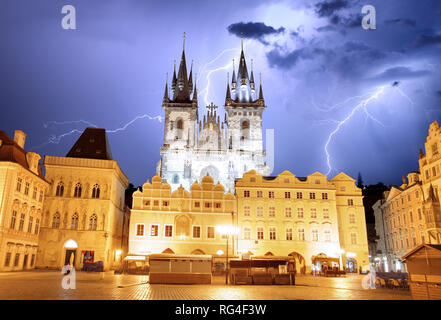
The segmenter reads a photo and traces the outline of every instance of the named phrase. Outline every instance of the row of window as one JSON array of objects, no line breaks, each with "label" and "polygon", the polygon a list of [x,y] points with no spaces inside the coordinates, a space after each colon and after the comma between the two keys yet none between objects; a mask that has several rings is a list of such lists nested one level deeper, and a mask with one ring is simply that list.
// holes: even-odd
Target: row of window
[{"label": "row of window", "polygon": [[[222,206],[221,202],[214,202],[214,204],[212,202],[204,202],[204,208],[212,208],[213,206],[214,205],[214,209],[215,208],[219,209],[223,207]],[[166,200],[163,200],[162,203],[162,207],[167,207],[170,205],[170,201]],[[199,201],[195,201],[194,203],[194,207],[197,208],[201,208],[201,202]],[[158,200],[153,200],[153,205],[154,207],[158,207],[160,203],[160,201]],[[147,200],[144,202],[145,206],[150,206],[152,202],[149,200]]]},{"label": "row of window", "polygon": [[[264,217],[264,207],[259,205],[256,209],[256,217]],[[250,206],[244,206],[243,211],[243,217],[251,217],[251,210]],[[300,219],[306,218],[304,216],[304,208],[298,206],[297,211],[297,218]],[[324,207],[322,210],[322,219],[330,219],[329,209]],[[271,206],[268,209],[268,217],[272,218],[276,216],[276,208]],[[292,208],[287,206],[284,213],[286,218],[293,218]],[[309,217],[313,219],[319,218],[318,217],[316,208],[310,208],[310,212]],[[355,213],[349,213],[349,223],[355,223]]]},{"label": "row of window", "polygon": [[[318,199],[317,194],[316,192],[309,192],[309,198],[310,200],[314,200]],[[250,198],[251,194],[250,190],[244,190],[243,193],[243,197],[246,198]],[[296,196],[295,198],[299,200],[304,199],[303,192],[296,192]],[[258,198],[262,198],[265,196],[264,195],[263,191],[259,190],[257,191],[256,192],[256,197]],[[285,191],[284,194],[284,198],[287,199],[291,199],[292,195],[290,191]],[[268,191],[268,198],[273,199],[275,198],[275,195],[274,191]],[[324,192],[322,193],[321,194],[321,199],[324,200],[328,200],[328,193]],[[348,199],[347,202],[349,206],[354,206],[354,203],[353,199]]]},{"label": "row of window", "polygon": [[[159,228],[159,224],[150,224],[149,237],[160,237]],[[163,233],[164,237],[170,238],[174,236],[174,225],[164,225],[164,229]],[[192,228],[192,237],[195,239],[200,239],[202,236],[201,230],[201,226],[194,225]],[[205,237],[208,239],[216,239],[215,232],[215,226],[208,226],[206,229],[206,233]],[[136,236],[145,236],[145,224],[136,224]]]},{"label": "row of window", "polygon": [[[97,228],[98,218],[96,214],[92,214],[89,218],[89,221],[88,230],[94,231],[98,229]],[[77,230],[78,228],[79,217],[77,213],[74,213],[71,218],[70,225],[70,229]],[[60,227],[60,219],[61,219],[60,215],[57,211],[53,216],[52,221],[52,228],[57,229]]]},{"label": "row of window", "polygon": [[[32,195],[32,199],[36,200],[38,195],[39,195],[39,197],[38,201],[41,202],[43,201],[43,190],[41,190],[39,191],[37,186],[34,186],[33,188]],[[22,191],[23,183],[23,179],[19,177],[17,179],[16,190],[17,192],[21,192]],[[24,181],[24,191],[23,189],[24,195],[29,196],[30,190],[30,182],[26,181],[25,183]]]},{"label": "row of window", "polygon": [[[399,213],[394,217],[390,217],[386,219],[386,225],[389,230],[400,226],[406,226],[407,224],[406,214],[404,212],[401,220],[401,216]],[[409,219],[410,223],[413,223],[414,221],[413,215],[412,211],[409,211]],[[420,208],[417,209],[418,215],[418,219],[421,220],[423,219],[422,213]]]},{"label": "row of window", "polygon": [[[14,210],[11,217],[10,224],[10,229],[15,230],[22,231],[23,233],[25,225],[26,215],[25,213],[21,213],[17,225],[18,213],[18,212]],[[34,217],[30,215],[28,219],[27,232],[31,234],[33,233],[38,235],[39,231],[40,219],[36,218],[34,226]],[[18,226],[17,230],[16,226]]]},{"label": "row of window", "polygon": [[430,179],[432,177],[436,177],[438,173],[439,175],[439,170],[437,166],[435,166],[430,169],[426,169],[425,172],[425,177],[426,179]]},{"label": "row of window", "polygon": [[[75,186],[73,196],[77,198],[82,198],[83,188],[81,183],[77,183]],[[100,186],[97,184],[95,184],[92,189],[91,198],[96,198],[96,199],[100,198]],[[56,189],[56,196],[61,197],[64,195],[65,187],[64,189],[64,184],[63,182],[59,182]]]},{"label": "row of window", "polygon": [[[418,245],[416,235],[414,232],[412,235],[412,247],[410,245],[409,237],[406,234],[405,238],[402,237],[398,238],[397,236],[391,237],[389,237],[388,242],[389,248],[392,250],[398,251],[406,249],[410,249],[417,246]],[[421,239],[420,245],[425,243],[425,236],[423,230],[420,235]]]},{"label": "row of window", "polygon": [[[265,193],[261,190],[257,190],[256,193],[256,197],[259,198],[263,198]],[[243,197],[248,198],[252,195],[251,194],[250,190],[244,190],[243,193]],[[303,192],[296,192],[296,199],[304,199],[303,194]],[[284,191],[284,198],[286,199],[290,199],[291,197],[291,193],[290,191],[286,191],[285,193]],[[273,191],[268,191],[268,198],[275,198],[275,192]],[[309,199],[313,199],[312,200],[316,199],[316,193],[314,192],[310,192],[309,195]],[[321,199],[324,200],[328,200],[328,193],[321,193]]]},{"label": "row of window", "polygon": [[[7,253],[6,254],[4,266],[6,267],[10,267],[12,254],[13,253],[9,252]],[[15,256],[13,266],[16,267],[19,265],[20,257],[20,253],[16,253]],[[35,254],[32,254],[31,256],[30,265],[28,266],[32,267],[34,266],[35,260]],[[28,254],[25,254],[24,260],[23,263],[23,267],[27,267],[26,263],[27,265]]]},{"label": "row of window", "polygon": [[[406,198],[409,203],[412,199],[412,193],[409,192],[407,195],[407,197],[403,196],[400,199],[400,201],[397,200],[392,202],[391,201],[390,207],[386,207],[388,208],[386,209],[388,213],[391,213],[393,208],[398,208],[399,206],[399,202],[402,202],[401,203],[401,205],[403,205]],[[417,189],[414,194],[416,199],[420,198],[419,197],[419,192]]]},{"label": "row of window", "polygon": [[[267,239],[272,240],[283,240],[277,238],[276,227],[270,226],[268,229],[267,237],[265,237],[265,227],[256,227],[256,234],[255,239],[252,235],[251,227],[244,227],[242,237],[245,240],[263,240]],[[160,237],[159,228],[159,224],[150,224],[149,237]],[[194,225],[192,228],[192,239],[200,239],[202,236],[201,230],[202,230],[201,226]],[[163,235],[167,238],[172,238],[174,235],[173,231],[174,225],[164,225]],[[207,226],[205,238],[210,239],[215,239],[215,227],[211,226]],[[136,236],[140,237],[145,236],[145,224],[136,224]],[[332,241],[332,237],[331,230],[327,229],[323,231],[321,240],[327,242]],[[307,241],[304,228],[297,228],[297,241]],[[288,240],[290,241],[294,240],[293,229],[290,227],[285,229],[285,236],[284,240]],[[311,231],[310,240],[315,242],[319,241],[319,230],[314,227]],[[357,233],[350,233],[350,240],[353,245],[357,244]]]}]

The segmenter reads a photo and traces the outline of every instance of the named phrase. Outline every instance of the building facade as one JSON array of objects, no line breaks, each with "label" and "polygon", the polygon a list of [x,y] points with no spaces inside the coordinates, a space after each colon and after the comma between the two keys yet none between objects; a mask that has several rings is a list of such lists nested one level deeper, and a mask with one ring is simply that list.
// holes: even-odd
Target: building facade
[{"label": "building facade", "polygon": [[441,130],[435,120],[429,127],[429,131],[425,143],[425,152],[420,149],[419,158],[419,172],[412,172],[407,175],[407,181],[403,176],[403,184],[399,186],[392,186],[389,191],[385,192],[383,198],[375,204],[376,231],[379,238],[377,242],[379,246],[375,260],[378,269],[389,271],[406,271],[406,267],[402,262],[402,257],[417,246],[425,243],[432,244],[441,244],[441,212],[438,191],[441,185],[441,156],[439,152],[441,145]]},{"label": "building facade", "polygon": [[342,173],[329,180],[325,175],[317,172],[305,178],[297,177],[287,170],[275,177],[265,177],[252,170],[236,181],[236,189],[238,220],[237,224],[241,229],[237,248],[242,252],[249,252],[256,255],[296,256],[298,272],[302,267],[310,271],[313,258],[318,255],[336,258],[340,258],[340,264],[349,272],[358,272],[360,267],[365,271],[369,269],[368,249],[365,218],[361,190],[355,184],[355,180]]},{"label": "building facade", "polygon": [[69,263],[72,256],[74,265],[77,269],[81,269],[84,262],[95,262],[102,261],[104,270],[112,269],[118,266],[122,257],[127,254],[127,245],[124,241],[127,237],[129,221],[129,210],[124,206],[125,190],[128,185],[128,181],[118,164],[112,157],[104,129],[87,128],[80,137],[65,157],[45,156],[44,163],[46,170],[46,180],[50,182],[44,203],[44,214],[41,226],[37,263],[37,268],[53,268],[58,269]]},{"label": "building facade", "polygon": [[[230,193],[225,193],[225,189],[220,183],[214,184],[213,178],[207,175],[201,179],[201,183],[196,182],[191,185],[190,192],[186,191],[182,186],[173,192],[168,182],[163,182],[159,175],[153,176],[152,183],[148,181],[142,186],[142,191],[138,190],[133,193],[133,202],[131,214],[130,225],[129,252],[135,255],[146,255],[154,253],[199,254],[207,254],[215,256],[223,256],[226,252],[226,239],[216,231],[216,227],[222,225],[230,225],[234,223],[236,197]],[[230,256],[236,251],[232,240],[228,250]]]},{"label": "building facade", "polygon": [[226,239],[216,232],[216,227],[228,225],[236,228],[239,233],[229,238],[228,256],[240,257],[244,255],[262,256],[267,255],[286,256],[290,255],[296,258],[298,271],[310,272],[314,256],[325,256],[341,259],[341,264],[350,272],[358,272],[360,267],[364,270],[369,269],[367,239],[361,191],[355,185],[354,180],[342,173],[330,180],[320,173],[315,173],[305,178],[297,178],[287,170],[276,177],[265,177],[252,170],[236,181],[236,196],[226,192],[220,183],[214,184],[214,179],[207,174],[200,182],[193,183],[190,193],[181,187],[172,192],[171,186],[157,175],[143,185],[143,190],[134,191],[130,225],[129,253],[137,255],[148,255],[154,253],[199,254],[210,254],[216,257],[226,254]]},{"label": "building facade", "polygon": [[242,47],[237,74],[233,66],[231,82],[227,84],[223,121],[217,106],[212,103],[207,108],[207,112],[201,122],[198,112],[197,86],[193,83],[193,77],[192,66],[188,76],[184,49],[183,50],[178,73],[174,70],[170,94],[166,83],[162,106],[165,113],[163,145],[160,150],[161,158],[157,165],[156,173],[169,183],[173,192],[181,185],[188,191],[194,182],[201,179],[208,173],[215,181],[219,181],[229,191],[233,192],[235,179],[240,177],[246,172],[253,169],[265,175],[269,174],[270,170],[265,161],[265,151],[263,147],[262,120],[263,112],[266,108],[261,84],[257,97],[256,92],[253,70],[249,73]]},{"label": "building facade", "polygon": [[4,132],[0,130],[0,251],[0,271],[15,271],[35,268],[39,234],[42,218],[44,195],[49,184],[44,178],[39,163],[41,156],[33,152],[28,152],[24,149],[26,134],[20,130],[16,130],[13,140]]},{"label": "building facade", "polygon": [[378,270],[386,271],[406,271],[406,266],[402,264],[401,257],[418,245],[426,241],[425,219],[423,206],[424,198],[422,186],[419,173],[413,172],[408,174],[407,178],[408,182],[404,179],[402,186],[392,186],[389,191],[385,191],[383,199],[378,200],[374,207],[376,226],[376,231],[379,238],[377,241],[377,253],[374,257],[375,264]]}]

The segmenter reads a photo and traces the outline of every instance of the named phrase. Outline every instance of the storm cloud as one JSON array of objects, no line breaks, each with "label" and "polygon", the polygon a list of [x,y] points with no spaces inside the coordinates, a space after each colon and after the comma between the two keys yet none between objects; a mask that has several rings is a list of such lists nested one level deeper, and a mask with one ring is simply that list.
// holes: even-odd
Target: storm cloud
[{"label": "storm cloud", "polygon": [[264,44],[269,44],[264,39],[265,36],[270,35],[282,33],[286,30],[283,26],[277,29],[271,26],[267,26],[264,22],[249,22],[245,23],[243,22],[239,22],[229,25],[227,29],[229,33],[235,35],[239,37],[243,34],[243,38],[249,38],[257,40]]}]

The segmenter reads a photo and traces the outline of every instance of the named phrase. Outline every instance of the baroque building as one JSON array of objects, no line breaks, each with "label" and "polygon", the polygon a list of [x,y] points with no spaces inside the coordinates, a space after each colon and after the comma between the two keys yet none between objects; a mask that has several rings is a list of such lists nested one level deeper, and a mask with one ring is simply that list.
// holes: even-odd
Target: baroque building
[{"label": "baroque building", "polygon": [[24,149],[26,134],[20,130],[15,130],[14,139],[10,138],[4,131],[0,131],[0,231],[0,271],[13,271],[31,269],[35,268],[39,234],[42,221],[44,194],[49,184],[44,178],[39,163],[40,155],[33,152],[28,152]]},{"label": "baroque building", "polygon": [[49,156],[44,156],[44,163],[46,170],[46,178],[50,183],[44,202],[44,214],[41,226],[37,263],[37,268],[50,268],[59,269],[70,262],[72,255],[75,268],[81,269],[84,262],[95,262],[102,261],[104,270],[108,270],[116,267],[127,252],[127,244],[123,242],[128,237],[129,211],[124,205],[125,191],[128,185],[128,180],[117,163],[112,157],[105,130],[94,128],[87,128],[80,137],[65,157]]},{"label": "baroque building", "polygon": [[407,180],[403,177],[403,184],[399,186],[392,186],[374,206],[376,230],[378,237],[377,243],[378,249],[374,259],[377,269],[388,271],[405,271],[407,266],[402,264],[402,257],[417,246],[424,243],[433,244],[441,244],[441,212],[438,191],[441,186],[441,156],[439,152],[441,145],[441,129],[435,120],[429,127],[429,131],[425,143],[425,153],[421,149],[419,155],[419,172],[412,172],[407,175]]},{"label": "baroque building", "polygon": [[219,181],[229,191],[234,191],[234,180],[241,177],[245,172],[253,169],[265,175],[269,174],[270,170],[265,161],[265,151],[263,147],[262,120],[263,112],[266,108],[261,84],[257,98],[253,70],[248,71],[244,51],[242,46],[237,73],[233,66],[231,83],[227,83],[223,120],[217,106],[212,103],[207,107],[207,111],[202,120],[199,118],[196,79],[193,80],[193,66],[188,75],[185,53],[183,49],[178,72],[174,69],[171,87],[171,95],[166,82],[162,106],[165,113],[163,145],[160,150],[161,158],[157,165],[156,171],[159,176],[170,184],[172,190],[176,190],[181,185],[188,191],[194,182],[203,178],[208,172],[215,182]]},{"label": "baroque building", "polygon": [[[369,269],[369,262],[366,229],[361,190],[357,188],[353,179],[342,173],[330,180],[320,173],[315,173],[305,178],[296,177],[287,170],[276,177],[266,177],[252,170],[244,174],[243,178],[236,180],[236,195],[226,193],[221,183],[214,184],[214,179],[207,174],[200,183],[196,181],[187,192],[182,186],[171,192],[171,186],[157,175],[143,185],[142,189],[133,193],[133,206],[131,214],[130,227],[129,252],[134,255],[146,255],[161,253],[192,254],[208,254],[224,259],[226,251],[226,239],[216,232],[216,227],[228,225],[236,227],[239,233],[229,238],[228,256],[237,258],[246,255],[261,256],[265,255],[286,256],[291,255],[296,261],[298,272],[310,272],[314,257],[339,259],[342,266],[349,272],[358,272],[361,267],[365,271]],[[315,262],[315,267],[320,268],[319,264]]]},{"label": "baroque building", "polygon": [[[171,186],[166,182],[162,182],[161,177],[157,175],[152,178],[152,184],[148,180],[142,187],[142,191],[138,190],[133,193],[133,203],[131,212],[130,227],[129,250],[130,254],[143,255],[154,253],[201,254],[209,254],[215,256],[220,249],[226,252],[224,239],[216,231],[216,225],[233,225],[236,200],[232,193],[225,193],[225,189],[220,183],[214,184],[213,178],[207,175],[201,179],[201,183],[196,182],[191,185],[190,192],[181,187],[171,192]],[[229,246],[229,254],[232,255],[236,251],[234,246]]]},{"label": "baroque building", "polygon": [[[369,258],[362,192],[355,184],[355,180],[342,172],[328,181],[326,176],[318,172],[312,174],[307,177],[297,177],[289,171],[285,171],[274,177],[266,177],[252,170],[236,181],[237,213],[237,224],[241,229],[238,241],[238,247],[241,252],[249,252],[256,255],[292,256],[296,258],[296,264],[299,272],[303,268],[309,271],[313,263],[314,257],[331,258],[339,258],[341,267],[345,267],[348,272],[358,272],[361,267],[364,271],[369,270]],[[320,264],[314,266],[320,269]]]}]

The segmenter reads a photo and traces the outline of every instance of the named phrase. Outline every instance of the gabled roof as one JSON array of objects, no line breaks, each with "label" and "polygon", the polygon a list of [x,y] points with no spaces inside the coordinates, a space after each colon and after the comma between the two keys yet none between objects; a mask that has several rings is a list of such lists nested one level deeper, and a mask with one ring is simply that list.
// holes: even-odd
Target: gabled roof
[{"label": "gabled roof", "polygon": [[391,186],[391,188],[388,194],[386,201],[389,201],[398,195],[401,194],[402,190],[399,188],[395,186]]},{"label": "gabled roof", "polygon": [[66,157],[79,158],[97,159],[104,160],[113,160],[105,129],[99,128],[86,128],[80,137],[76,142],[69,152],[67,153]]},{"label": "gabled roof", "polygon": [[349,181],[354,181],[355,183],[355,179],[354,179],[347,175],[343,172],[340,172],[340,173],[336,175],[336,176],[329,180],[330,181],[342,181],[340,180]]},{"label": "gabled roof", "polygon": [[[12,139],[8,135],[5,131],[0,130],[0,140],[2,140],[0,147],[0,161],[11,162],[17,163],[23,167],[31,172],[30,168],[27,161],[26,156],[27,152],[21,147]],[[38,176],[43,179],[44,179],[41,168],[42,167],[38,166]]]},{"label": "gabled roof", "polygon": [[427,244],[422,244],[416,247],[401,258],[404,260],[408,258],[416,253],[425,247],[428,248],[434,249],[441,252],[441,245]]}]

